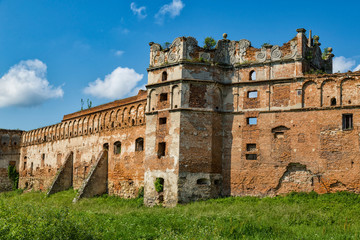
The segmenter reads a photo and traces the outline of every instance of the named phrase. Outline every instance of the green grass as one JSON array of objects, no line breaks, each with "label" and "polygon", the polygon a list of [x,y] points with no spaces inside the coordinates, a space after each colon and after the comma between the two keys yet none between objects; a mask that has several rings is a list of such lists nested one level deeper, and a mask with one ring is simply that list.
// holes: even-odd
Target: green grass
[{"label": "green grass", "polygon": [[125,200],[115,197],[104,196],[90,199],[84,199],[73,205],[72,200],[76,194],[72,189],[46,197],[44,193],[33,192],[24,194],[19,191],[4,193],[0,194],[0,239],[360,239],[360,195],[348,193],[342,193],[319,195],[315,193],[306,194],[302,193],[289,195],[284,197],[267,198],[245,197],[232,197],[205,201],[169,208],[156,207],[150,208],[143,206],[142,199]]}]

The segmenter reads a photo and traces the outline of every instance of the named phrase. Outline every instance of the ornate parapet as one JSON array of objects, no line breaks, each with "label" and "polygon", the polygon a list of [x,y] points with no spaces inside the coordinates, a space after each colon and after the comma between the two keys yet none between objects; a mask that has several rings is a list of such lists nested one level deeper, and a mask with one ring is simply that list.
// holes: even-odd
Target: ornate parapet
[{"label": "ornate parapet", "polygon": [[[150,68],[158,67],[170,64],[184,62],[184,61],[197,62],[203,62],[227,65],[235,65],[253,63],[260,63],[278,61],[282,61],[292,59],[301,59],[305,57],[306,51],[305,46],[298,46],[307,41],[304,32],[299,32],[295,37],[282,46],[266,44],[263,44],[261,48],[254,48],[249,40],[243,39],[236,41],[227,39],[227,34],[224,34],[222,39],[218,41],[214,49],[208,49],[199,46],[197,40],[192,37],[180,37],[175,39],[172,43],[169,48],[163,49],[160,44],[151,42],[150,44]],[[301,41],[297,40],[301,37]]]}]

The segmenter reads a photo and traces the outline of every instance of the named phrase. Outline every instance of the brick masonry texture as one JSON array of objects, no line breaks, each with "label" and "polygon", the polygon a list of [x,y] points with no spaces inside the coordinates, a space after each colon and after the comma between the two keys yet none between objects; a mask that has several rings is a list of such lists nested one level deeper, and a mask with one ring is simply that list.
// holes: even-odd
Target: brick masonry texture
[{"label": "brick masonry texture", "polygon": [[[272,196],[297,191],[325,193],[339,191],[360,192],[360,163],[359,159],[360,139],[360,72],[353,72],[332,74],[332,48],[325,56],[321,53],[319,38],[305,37],[305,29],[298,29],[296,36],[282,46],[265,45],[255,49],[248,40],[231,41],[226,38],[218,41],[215,49],[205,49],[198,46],[196,39],[189,37],[176,38],[168,49],[164,49],[158,44],[151,42],[147,90],[141,91],[135,96],[63,116],[62,123],[21,133],[21,148],[16,148],[20,153],[16,159],[20,173],[20,188],[46,191],[52,186],[59,190],[65,187],[56,185],[71,177],[72,185],[76,190],[81,187],[92,195],[106,191],[110,194],[125,198],[134,198],[143,186],[145,204],[149,206],[160,204],[168,206],[221,196],[239,196],[243,195]],[[163,191],[157,192],[154,185],[155,181],[163,182]],[[66,163],[66,156],[72,156],[72,170]],[[101,176],[101,184],[90,184],[96,182],[96,176]],[[7,162],[2,159],[4,167]]]}]

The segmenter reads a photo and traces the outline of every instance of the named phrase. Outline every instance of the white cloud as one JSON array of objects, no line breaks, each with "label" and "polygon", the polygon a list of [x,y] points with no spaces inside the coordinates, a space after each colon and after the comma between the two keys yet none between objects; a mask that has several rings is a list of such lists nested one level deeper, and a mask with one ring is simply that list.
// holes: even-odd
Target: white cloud
[{"label": "white cloud", "polygon": [[119,99],[124,97],[128,95],[134,91],[137,87],[138,82],[142,80],[144,74],[139,74],[133,69],[118,67],[111,73],[105,76],[104,80],[99,79],[99,78],[92,82],[84,89],[84,93],[89,94],[93,96],[101,98],[114,99]]},{"label": "white cloud", "polygon": [[125,52],[121,50],[117,50],[114,52],[115,56],[122,56],[124,53]]},{"label": "white cloud", "polygon": [[134,15],[138,15],[136,16],[140,19],[142,19],[146,18],[147,14],[144,12],[146,11],[146,7],[144,6],[138,7],[138,9],[136,5],[133,1],[130,6],[131,9]]},{"label": "white cloud", "polygon": [[169,4],[163,5],[155,16],[156,20],[156,21],[158,24],[162,24],[166,15],[169,14],[171,18],[175,18],[175,17],[180,15],[181,10],[183,9],[185,5],[184,4],[181,0],[174,0]]},{"label": "white cloud", "polygon": [[0,107],[17,106],[26,107],[39,105],[49,99],[62,97],[64,93],[61,87],[54,87],[50,85],[46,77],[47,67],[42,61],[36,59],[32,60],[22,61],[21,62],[11,67],[9,71],[5,75],[0,78]]},{"label": "white cloud", "polygon": [[360,71],[360,64],[353,70],[354,71]]},{"label": "white cloud", "polygon": [[351,68],[355,65],[355,60],[354,60],[350,58],[346,58],[342,56],[338,57],[334,57],[333,62],[333,71],[334,73],[341,72],[345,72],[352,69]]}]

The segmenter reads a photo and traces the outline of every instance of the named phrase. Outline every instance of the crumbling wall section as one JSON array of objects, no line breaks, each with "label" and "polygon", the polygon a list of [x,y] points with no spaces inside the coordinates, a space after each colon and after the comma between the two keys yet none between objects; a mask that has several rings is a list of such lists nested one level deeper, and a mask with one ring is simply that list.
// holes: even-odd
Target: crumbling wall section
[{"label": "crumbling wall section", "polygon": [[21,138],[23,131],[17,130],[12,130],[0,129],[0,192],[4,191],[8,191],[13,189],[13,184],[10,180],[8,174],[8,168],[10,164],[16,167],[17,171],[19,171],[20,154],[20,150]]}]

